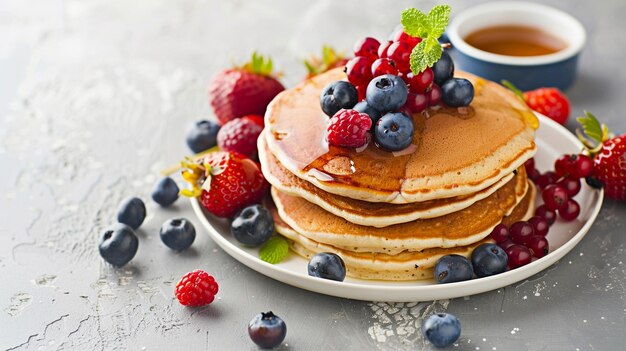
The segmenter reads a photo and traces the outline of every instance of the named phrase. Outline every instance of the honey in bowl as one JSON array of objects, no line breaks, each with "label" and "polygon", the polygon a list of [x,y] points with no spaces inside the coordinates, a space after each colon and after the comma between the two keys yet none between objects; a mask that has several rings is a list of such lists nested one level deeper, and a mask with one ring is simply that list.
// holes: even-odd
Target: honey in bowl
[{"label": "honey in bowl", "polygon": [[503,25],[484,28],[473,32],[464,38],[467,43],[476,48],[491,53],[510,56],[536,56],[552,54],[557,52],[566,48],[567,44],[559,38],[540,29],[526,26],[508,25]]}]

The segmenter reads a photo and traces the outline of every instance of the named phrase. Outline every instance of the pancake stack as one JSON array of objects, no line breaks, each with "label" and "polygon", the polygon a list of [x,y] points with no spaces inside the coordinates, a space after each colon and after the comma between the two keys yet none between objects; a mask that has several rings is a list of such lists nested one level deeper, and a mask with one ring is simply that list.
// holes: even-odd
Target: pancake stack
[{"label": "pancake stack", "polygon": [[322,112],[319,102],[320,91],[330,82],[346,78],[341,69],[335,69],[307,80],[295,88],[279,94],[269,106],[265,118],[266,127],[258,142],[259,156],[264,175],[271,184],[272,208],[277,231],[289,239],[293,251],[307,258],[319,252],[337,253],[345,262],[349,276],[365,279],[398,280],[432,279],[434,265],[441,256],[451,254],[469,255],[476,246],[489,241],[490,231],[500,223],[510,224],[527,218],[532,213],[535,191],[526,176],[523,163],[535,154],[534,131],[538,124],[535,116],[515,95],[499,85],[462,72],[457,72],[456,76],[469,79],[475,87],[475,97],[467,112],[447,108],[431,109],[412,116],[415,129],[412,145],[400,152],[387,152],[370,143],[359,149],[342,148],[328,145],[325,136],[328,117]]}]

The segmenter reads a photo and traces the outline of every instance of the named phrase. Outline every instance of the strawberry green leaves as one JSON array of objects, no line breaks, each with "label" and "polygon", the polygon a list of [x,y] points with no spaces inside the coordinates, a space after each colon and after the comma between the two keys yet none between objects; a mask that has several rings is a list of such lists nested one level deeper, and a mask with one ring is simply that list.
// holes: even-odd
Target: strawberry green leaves
[{"label": "strawberry green leaves", "polygon": [[607,126],[599,122],[595,115],[587,111],[584,111],[585,117],[577,117],[577,120],[580,124],[582,128],[582,132],[577,128],[576,133],[580,141],[589,149],[592,154],[597,152],[601,147],[603,142],[609,139],[609,131]]},{"label": "strawberry green leaves", "polygon": [[437,5],[431,9],[428,15],[415,8],[411,8],[407,9],[402,12],[401,22],[406,33],[412,36],[421,38],[422,40],[413,50],[411,54],[410,61],[411,69],[414,74],[418,74],[434,64],[441,56],[443,51],[437,39],[443,34],[448,23],[451,9],[449,5]]},{"label": "strawberry green leaves", "polygon": [[265,76],[271,76],[273,68],[273,63],[271,58],[262,56],[256,52],[253,52],[252,56],[250,61],[243,66],[250,72]]}]

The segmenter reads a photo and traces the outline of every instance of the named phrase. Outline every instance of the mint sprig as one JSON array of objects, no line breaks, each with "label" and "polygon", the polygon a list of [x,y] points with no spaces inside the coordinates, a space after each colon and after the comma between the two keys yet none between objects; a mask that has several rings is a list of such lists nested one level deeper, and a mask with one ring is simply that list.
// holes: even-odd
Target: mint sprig
[{"label": "mint sprig", "polygon": [[411,69],[414,74],[418,74],[423,71],[428,67],[432,67],[441,57],[443,50],[437,39],[444,33],[449,21],[451,9],[449,5],[437,5],[426,14],[415,8],[411,8],[407,9],[402,12],[401,22],[406,33],[411,36],[423,39],[413,50],[410,57],[410,63]]},{"label": "mint sprig", "polygon": [[276,264],[282,261],[287,255],[289,251],[289,245],[286,239],[279,235],[275,235],[268,240],[260,249],[259,254],[259,258],[264,261],[272,264]]}]

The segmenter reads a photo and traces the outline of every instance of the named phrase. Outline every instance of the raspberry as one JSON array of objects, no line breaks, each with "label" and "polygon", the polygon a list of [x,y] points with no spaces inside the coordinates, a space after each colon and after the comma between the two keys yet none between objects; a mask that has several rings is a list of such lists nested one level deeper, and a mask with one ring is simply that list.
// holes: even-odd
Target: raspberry
[{"label": "raspberry", "polygon": [[195,270],[184,275],[176,286],[176,297],[182,305],[189,306],[202,306],[207,305],[213,302],[214,298],[218,291],[218,285],[212,276],[202,270]]},{"label": "raspberry", "polygon": [[220,148],[225,151],[234,151],[249,157],[254,156],[257,152],[257,140],[263,128],[263,126],[259,124],[264,120],[259,116],[253,115],[235,119],[228,122],[222,126],[217,135],[217,142]]},{"label": "raspberry", "polygon": [[344,147],[359,147],[364,145],[367,141],[367,133],[370,129],[372,125],[372,121],[368,115],[354,110],[339,110],[329,121],[327,129],[327,139],[329,144]]}]

